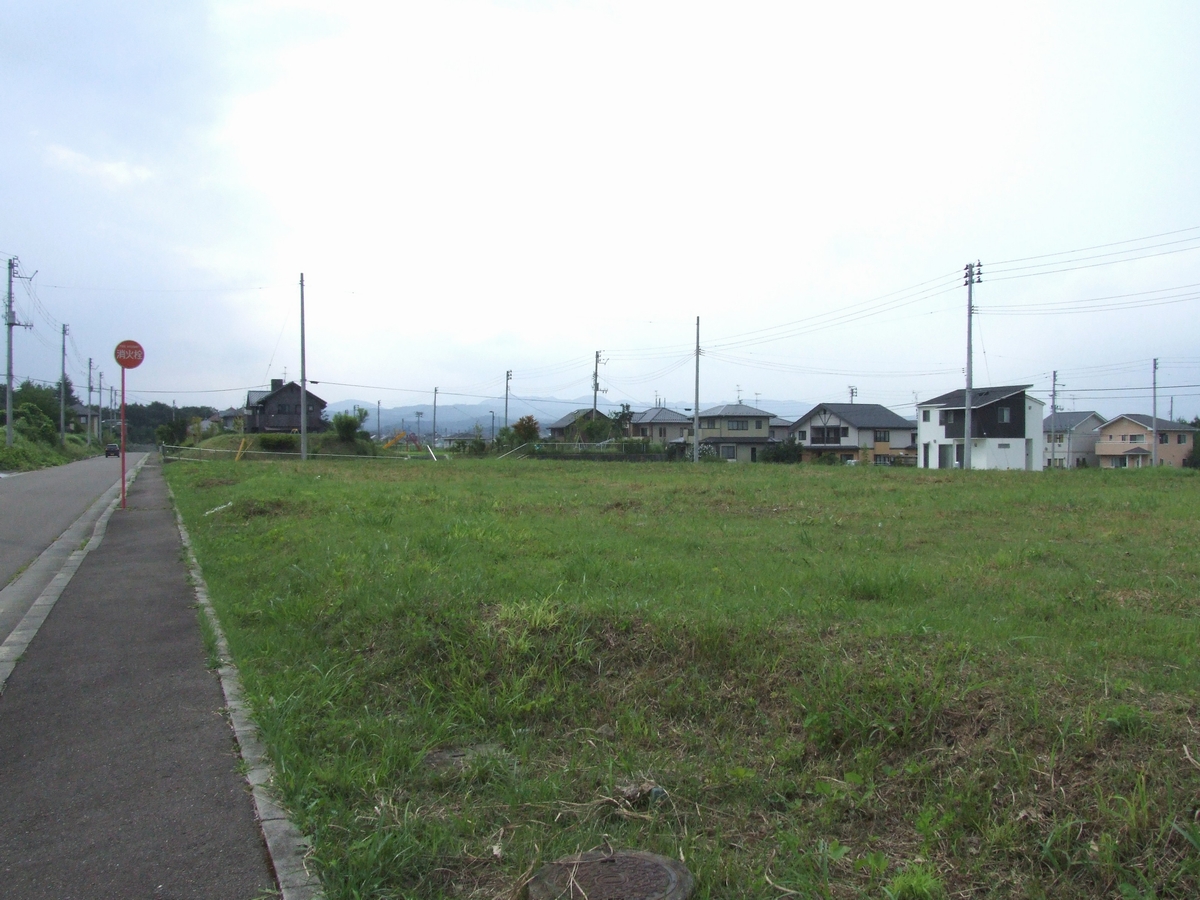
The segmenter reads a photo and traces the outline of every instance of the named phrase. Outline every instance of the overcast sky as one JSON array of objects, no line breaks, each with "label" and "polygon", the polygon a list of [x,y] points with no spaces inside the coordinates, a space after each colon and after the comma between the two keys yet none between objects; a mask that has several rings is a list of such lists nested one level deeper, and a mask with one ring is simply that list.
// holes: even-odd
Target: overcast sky
[{"label": "overcast sky", "polygon": [[69,323],[68,374],[83,385],[89,356],[112,382],[114,344],[136,338],[148,355],[129,383],[136,398],[229,406],[272,377],[299,376],[298,275],[306,273],[308,372],[327,401],[353,398],[395,406],[424,402],[436,384],[445,395],[502,395],[507,368],[515,395],[570,398],[589,394],[594,351],[609,402],[692,404],[695,319],[701,317],[701,402],[840,401],[879,402],[911,415],[913,401],[962,386],[966,352],[964,263],[981,259],[984,280],[976,287],[975,384],[1033,383],[1044,398],[1057,368],[1065,408],[1149,412],[1150,359],[1160,357],[1160,414],[1200,414],[1200,57],[1197,3],[920,4],[432,2],[15,2],[5,3],[0,250],[35,280],[16,283],[17,314],[35,327],[14,332],[16,375],[57,380],[61,322]]}]

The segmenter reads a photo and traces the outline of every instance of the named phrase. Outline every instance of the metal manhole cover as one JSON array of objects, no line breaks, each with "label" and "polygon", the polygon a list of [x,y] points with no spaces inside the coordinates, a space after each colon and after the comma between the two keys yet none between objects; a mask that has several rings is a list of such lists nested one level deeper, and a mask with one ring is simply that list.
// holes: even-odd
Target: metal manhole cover
[{"label": "metal manhole cover", "polygon": [[576,898],[591,900],[688,900],[694,889],[694,878],[681,862],[643,851],[592,851],[556,860],[539,870],[528,885],[529,900],[566,900]]}]

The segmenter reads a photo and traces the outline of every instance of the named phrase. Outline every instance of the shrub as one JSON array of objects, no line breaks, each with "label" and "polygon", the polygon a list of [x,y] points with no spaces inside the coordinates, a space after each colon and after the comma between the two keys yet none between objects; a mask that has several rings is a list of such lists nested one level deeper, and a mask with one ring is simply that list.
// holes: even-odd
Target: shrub
[{"label": "shrub", "polygon": [[340,441],[347,443],[353,443],[362,424],[367,419],[367,410],[356,408],[355,410],[336,413],[332,419],[332,425]]},{"label": "shrub", "polygon": [[540,437],[540,426],[537,420],[531,415],[526,415],[519,419],[513,427],[512,431],[518,441],[524,443],[535,441]]},{"label": "shrub", "polygon": [[273,452],[294,452],[298,449],[299,439],[297,435],[285,433],[278,434],[263,434],[258,441],[262,449]]}]

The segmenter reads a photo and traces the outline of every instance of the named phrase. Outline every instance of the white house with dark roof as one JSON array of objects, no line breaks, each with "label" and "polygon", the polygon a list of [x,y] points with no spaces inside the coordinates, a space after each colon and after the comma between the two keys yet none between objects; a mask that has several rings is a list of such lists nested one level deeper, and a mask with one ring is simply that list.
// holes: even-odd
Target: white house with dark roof
[{"label": "white house with dark roof", "polygon": [[660,406],[656,406],[633,414],[628,427],[630,437],[646,439],[651,442],[666,443],[690,437],[693,429],[693,421],[691,417],[675,410]]},{"label": "white house with dark roof", "polygon": [[702,447],[706,445],[714,448],[720,458],[733,462],[757,462],[761,453],[772,442],[769,424],[774,414],[740,403],[720,406],[701,411],[699,415],[699,439]]},{"label": "white house with dark roof", "polygon": [[1098,438],[1098,430],[1107,420],[1096,411],[1079,411],[1065,412],[1061,411],[1045,417],[1043,424],[1044,457],[1043,464],[1045,468],[1077,468],[1096,467],[1099,462],[1095,449]]},{"label": "white house with dark roof", "polygon": [[858,403],[822,403],[791,424],[790,435],[802,448],[802,458],[811,461],[827,454],[834,454],[844,462],[911,465],[916,456],[917,424],[878,404]]},{"label": "white house with dark roof", "polygon": [[[972,388],[972,469],[1007,469],[1040,470],[1044,455],[1042,426],[1044,402],[1025,393],[1032,385]],[[965,390],[959,389],[917,404],[918,414],[918,466],[922,468],[961,468],[964,460],[965,424]]]}]

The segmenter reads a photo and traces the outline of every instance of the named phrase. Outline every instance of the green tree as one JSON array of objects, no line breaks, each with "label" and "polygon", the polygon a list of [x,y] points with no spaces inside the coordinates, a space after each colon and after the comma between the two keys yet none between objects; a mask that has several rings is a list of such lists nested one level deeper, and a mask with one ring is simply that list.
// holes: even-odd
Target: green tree
[{"label": "green tree", "polygon": [[581,417],[577,424],[581,436],[589,442],[596,443],[609,439],[613,434],[613,423],[604,413],[597,412],[595,418],[590,420]]},{"label": "green tree", "polygon": [[526,415],[519,419],[512,428],[512,432],[517,441],[524,443],[535,441],[540,437],[540,426],[537,420],[531,415]]},{"label": "green tree", "polygon": [[[27,402],[14,409],[14,429],[29,440],[55,445],[59,439],[56,419],[50,419],[37,404]],[[18,393],[14,390],[14,399]]]},{"label": "green tree", "polygon": [[368,411],[356,407],[354,411],[347,411],[336,413],[332,419],[332,425],[340,441],[347,443],[354,443],[361,425],[365,422],[368,415]]},{"label": "green tree", "polygon": [[614,438],[619,439],[625,437],[633,416],[629,403],[622,403],[619,412],[610,414],[611,426],[611,433]]}]

